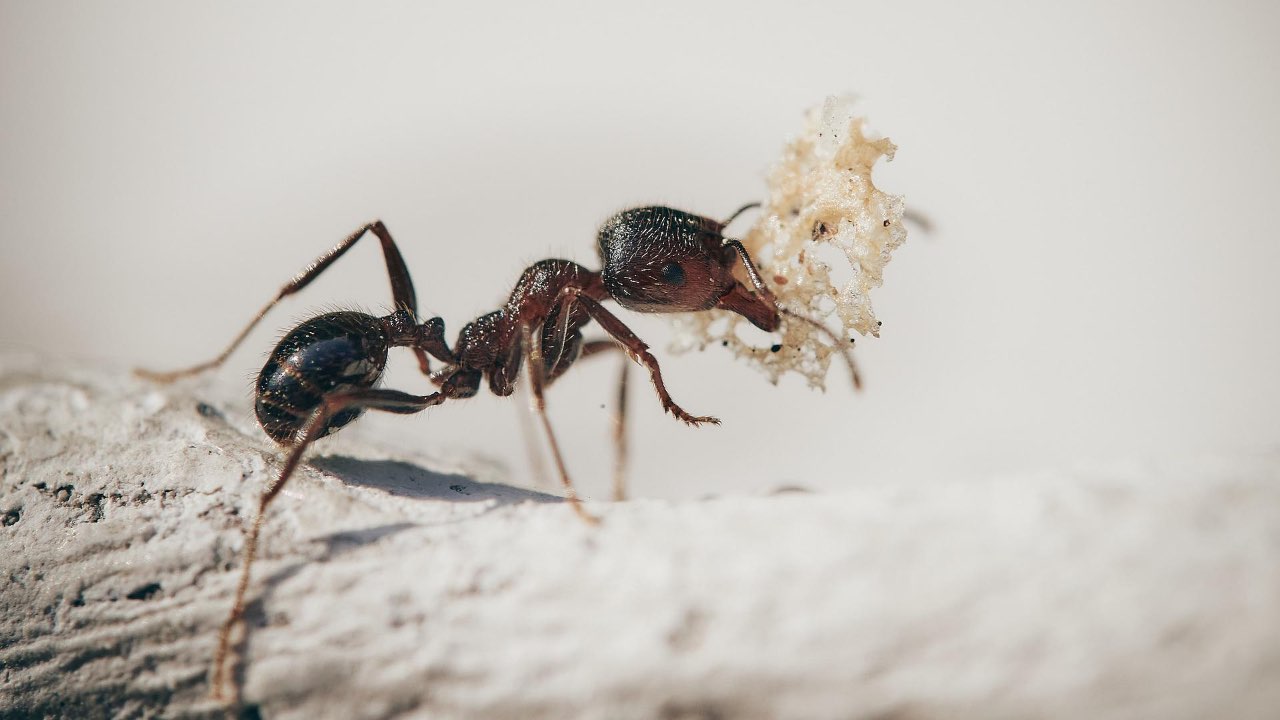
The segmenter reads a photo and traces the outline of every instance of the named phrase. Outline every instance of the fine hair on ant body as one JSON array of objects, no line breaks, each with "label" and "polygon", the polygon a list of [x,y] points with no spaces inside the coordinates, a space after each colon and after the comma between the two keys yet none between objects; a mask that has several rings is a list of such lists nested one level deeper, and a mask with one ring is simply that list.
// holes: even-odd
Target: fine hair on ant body
[{"label": "fine hair on ant body", "polygon": [[[379,238],[391,285],[395,311],[382,317],[351,311],[329,312],[301,323],[279,341],[257,378],[255,412],[260,425],[273,440],[287,449],[287,458],[277,479],[261,494],[256,517],[246,534],[244,557],[233,605],[220,632],[211,681],[212,695],[221,696],[232,631],[243,616],[250,575],[266,511],[294,473],[306,449],[318,439],[345,426],[369,409],[406,415],[477,394],[483,381],[498,397],[511,395],[522,367],[530,382],[533,408],[544,431],[571,509],[590,525],[599,521],[580,504],[545,411],[544,389],[579,359],[608,350],[620,350],[647,370],[664,410],[690,425],[718,424],[716,417],[692,415],[675,402],[666,389],[658,363],[644,342],[601,302],[612,300],[625,309],[648,313],[691,312],[720,309],[737,313],[765,332],[777,331],[786,315],[822,330],[848,363],[856,388],[861,384],[849,350],[824,325],[782,307],[764,282],[742,243],[723,234],[725,227],[755,203],[743,207],[723,222],[665,207],[640,207],[619,212],[601,225],[597,240],[603,270],[594,271],[567,260],[545,259],[525,269],[505,305],[466,324],[450,349],[441,317],[418,320],[416,298],[409,272],[392,236],[380,220],[362,226],[295,276],[265,305],[222,353],[209,362],[174,372],[137,371],[142,377],[166,383],[220,366],[278,301],[303,289],[369,233]],[[378,387],[392,347],[408,347],[415,353],[421,371],[438,390],[425,396]],[[625,362],[614,434],[618,460],[614,494],[621,496],[621,469],[624,459],[622,408],[626,385]],[[611,339],[584,342],[580,329],[594,320]],[[735,263],[741,262],[751,287],[734,276]],[[433,370],[431,358],[444,364]]]}]

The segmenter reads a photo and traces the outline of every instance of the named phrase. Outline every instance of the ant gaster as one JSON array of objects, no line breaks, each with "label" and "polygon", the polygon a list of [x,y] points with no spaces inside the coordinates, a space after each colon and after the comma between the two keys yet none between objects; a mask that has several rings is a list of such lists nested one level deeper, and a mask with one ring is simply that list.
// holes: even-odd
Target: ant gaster
[{"label": "ant gaster", "polygon": [[[267,507],[290,479],[309,444],[355,420],[367,409],[406,414],[477,394],[483,381],[495,395],[510,396],[523,366],[530,382],[534,409],[545,432],[570,506],[587,523],[599,522],[583,508],[575,492],[545,412],[544,389],[581,357],[618,348],[648,371],[663,409],[690,425],[718,424],[716,417],[692,415],[675,402],[666,389],[658,363],[644,342],[601,302],[612,300],[626,309],[650,313],[702,311],[717,308],[738,313],[762,330],[775,331],[784,314],[820,328],[842,353],[858,386],[860,381],[847,348],[823,325],[782,308],[762,281],[743,244],[722,234],[733,218],[758,204],[749,204],[723,222],[664,207],[641,207],[620,212],[605,222],[597,233],[602,270],[596,272],[568,260],[546,259],[524,270],[504,307],[465,324],[452,348],[446,343],[443,319],[435,317],[418,322],[416,295],[404,260],[385,225],[377,220],[358,229],[288,282],[219,356],[210,362],[172,373],[138,372],[145,377],[164,383],[219,366],[278,301],[301,290],[370,232],[380,240],[393,294],[394,311],[382,317],[351,311],[331,312],[303,322],[279,342],[257,378],[255,411],[263,430],[290,452],[278,477],[260,497],[257,515],[246,536],[243,562],[233,605],[220,633],[212,680],[212,694],[220,696],[232,631],[243,614],[250,573]],[[392,347],[411,348],[421,370],[439,390],[425,396],[378,387]],[[580,330],[594,320],[612,339],[585,343]],[[615,424],[619,468],[625,454],[620,413]],[[733,275],[739,261],[752,288]],[[625,397],[625,365],[619,400]],[[444,366],[432,369],[431,357]]]}]

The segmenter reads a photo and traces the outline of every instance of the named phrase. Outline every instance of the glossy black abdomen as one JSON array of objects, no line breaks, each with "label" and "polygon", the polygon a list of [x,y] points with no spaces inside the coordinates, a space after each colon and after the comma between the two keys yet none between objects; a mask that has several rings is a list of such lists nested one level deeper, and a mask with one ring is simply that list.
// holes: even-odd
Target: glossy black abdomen
[{"label": "glossy black abdomen", "polygon": [[[389,344],[385,328],[378,318],[362,313],[345,311],[325,314],[303,323],[284,337],[278,344],[258,376],[256,414],[260,425],[278,443],[289,444],[321,403],[324,396],[335,391],[373,388],[378,384],[385,368]],[[353,421],[364,411],[359,407],[338,412],[326,425],[320,436],[326,435]]]}]

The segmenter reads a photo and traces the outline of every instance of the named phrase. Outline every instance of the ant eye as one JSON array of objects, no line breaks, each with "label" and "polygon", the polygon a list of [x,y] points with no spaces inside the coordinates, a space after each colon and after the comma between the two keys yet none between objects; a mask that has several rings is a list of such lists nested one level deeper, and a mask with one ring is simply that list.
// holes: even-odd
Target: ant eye
[{"label": "ant eye", "polygon": [[679,286],[684,284],[685,280],[685,274],[683,269],[677,262],[669,262],[662,269],[662,276],[664,281],[669,284]]}]

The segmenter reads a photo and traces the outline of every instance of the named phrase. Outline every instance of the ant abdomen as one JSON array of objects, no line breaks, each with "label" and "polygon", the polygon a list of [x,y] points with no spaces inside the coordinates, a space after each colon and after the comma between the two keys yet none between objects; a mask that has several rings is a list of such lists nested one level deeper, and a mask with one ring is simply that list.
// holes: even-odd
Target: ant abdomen
[{"label": "ant abdomen", "polygon": [[[348,390],[373,388],[378,384],[385,368],[390,343],[385,325],[380,319],[360,312],[341,311],[318,316],[301,324],[281,339],[258,376],[256,414],[261,427],[278,443],[289,445],[327,395]],[[317,437],[329,434],[356,419],[363,411],[363,407],[352,407],[334,414]]]}]

